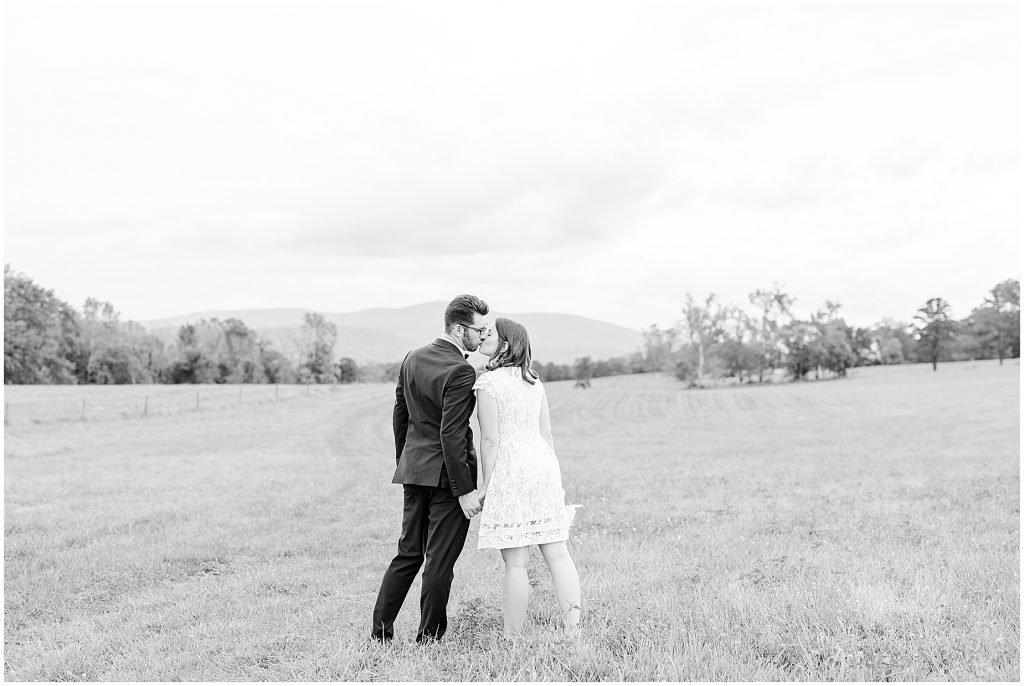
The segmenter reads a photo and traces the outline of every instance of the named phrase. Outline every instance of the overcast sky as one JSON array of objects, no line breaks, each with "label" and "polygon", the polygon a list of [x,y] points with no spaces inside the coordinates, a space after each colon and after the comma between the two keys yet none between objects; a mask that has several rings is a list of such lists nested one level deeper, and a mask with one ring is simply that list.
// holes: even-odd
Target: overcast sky
[{"label": "overcast sky", "polygon": [[980,302],[991,286],[1020,272],[1021,18],[1017,5],[689,5],[677,2],[510,2],[44,3],[4,3],[4,260],[79,308],[88,295],[111,301],[126,319],[142,320],[215,308],[301,307],[334,312],[447,299],[458,292],[476,292],[500,312],[572,312],[636,328],[674,322],[686,293],[717,293],[727,302],[746,303],[748,292],[782,281],[805,313],[830,300],[841,302],[848,322],[864,325],[888,316],[909,320],[927,297],[945,296],[959,318]]}]

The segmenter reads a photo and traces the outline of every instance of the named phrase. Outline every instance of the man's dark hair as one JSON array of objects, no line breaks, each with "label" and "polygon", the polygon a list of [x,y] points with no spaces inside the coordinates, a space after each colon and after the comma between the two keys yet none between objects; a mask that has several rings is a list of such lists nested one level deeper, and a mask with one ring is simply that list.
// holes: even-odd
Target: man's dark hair
[{"label": "man's dark hair", "polygon": [[454,325],[473,326],[474,313],[478,313],[482,316],[487,316],[489,309],[487,303],[475,296],[467,294],[461,294],[452,299],[445,309],[444,320],[445,332],[450,333]]}]

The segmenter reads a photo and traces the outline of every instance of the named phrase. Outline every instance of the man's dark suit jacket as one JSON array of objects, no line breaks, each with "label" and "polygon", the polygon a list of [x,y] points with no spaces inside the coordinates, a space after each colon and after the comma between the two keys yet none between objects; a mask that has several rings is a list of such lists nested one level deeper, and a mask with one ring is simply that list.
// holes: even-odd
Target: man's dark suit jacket
[{"label": "man's dark suit jacket", "polygon": [[397,468],[392,482],[410,485],[450,487],[452,494],[459,497],[476,489],[477,459],[469,421],[475,405],[475,396],[472,389],[476,379],[476,372],[452,342],[439,338],[430,344],[410,352],[403,361],[400,370],[393,416],[393,424],[396,446]]}]

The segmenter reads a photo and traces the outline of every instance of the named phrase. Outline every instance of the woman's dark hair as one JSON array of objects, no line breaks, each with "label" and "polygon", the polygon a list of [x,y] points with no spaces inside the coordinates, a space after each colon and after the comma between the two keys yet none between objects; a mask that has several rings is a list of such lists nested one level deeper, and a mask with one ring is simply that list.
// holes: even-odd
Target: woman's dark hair
[{"label": "woman's dark hair", "polygon": [[478,313],[482,316],[487,316],[489,309],[487,303],[475,296],[467,294],[457,296],[449,302],[444,313],[444,329],[446,333],[451,333],[452,328],[456,325],[473,326],[474,313]]},{"label": "woman's dark hair", "polygon": [[[519,367],[524,381],[534,384],[538,376],[531,368],[532,360],[532,353],[528,333],[525,327],[518,322],[507,318],[500,317],[495,320],[494,331],[498,338],[498,348],[488,361],[486,368],[492,370],[502,367]],[[507,342],[507,348],[502,349]]]}]

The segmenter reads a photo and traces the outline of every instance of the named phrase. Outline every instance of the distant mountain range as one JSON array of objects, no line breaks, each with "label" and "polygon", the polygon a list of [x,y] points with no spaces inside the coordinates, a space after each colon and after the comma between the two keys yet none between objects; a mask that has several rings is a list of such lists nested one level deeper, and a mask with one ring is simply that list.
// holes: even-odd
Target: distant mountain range
[{"label": "distant mountain range", "polygon": [[[433,302],[402,308],[377,308],[347,313],[320,313],[337,327],[338,335],[335,352],[337,358],[348,357],[360,362],[399,362],[408,351],[433,340],[443,331],[444,302]],[[540,313],[512,314],[491,311],[488,320],[492,322],[500,315],[522,322],[529,329],[534,358],[540,362],[571,363],[579,357],[588,356],[596,360],[630,354],[640,349],[643,338],[640,331],[601,321],[570,314]],[[141,323],[151,332],[166,340],[173,340],[182,325],[206,319],[239,319],[284,354],[291,357],[297,354],[299,333],[305,313],[313,310],[291,308],[285,309],[223,310],[199,312]]]}]

